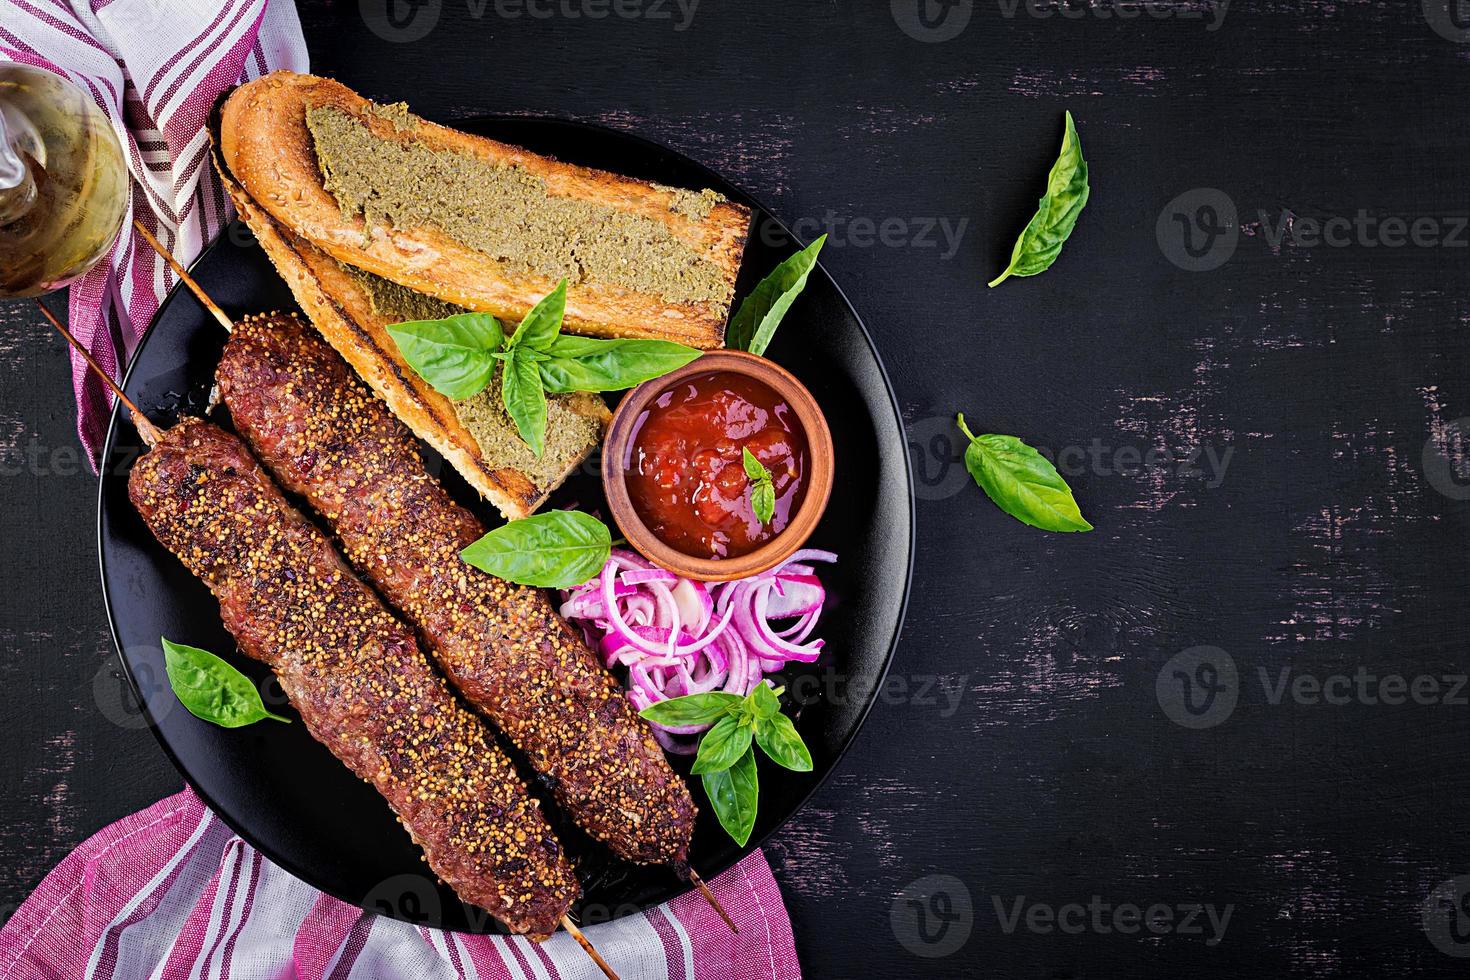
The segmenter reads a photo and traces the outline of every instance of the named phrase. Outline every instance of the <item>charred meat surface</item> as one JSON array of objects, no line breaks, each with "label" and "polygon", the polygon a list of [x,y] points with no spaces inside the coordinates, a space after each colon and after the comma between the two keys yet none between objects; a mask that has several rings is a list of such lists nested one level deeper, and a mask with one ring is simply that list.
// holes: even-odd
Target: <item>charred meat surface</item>
[{"label": "charred meat surface", "polygon": [[270,666],[312,735],[384,796],[426,856],[430,868],[465,900],[488,910],[515,932],[542,937],[551,934],[579,891],[573,872],[537,803],[527,793],[508,758],[494,745],[482,720],[459,704],[419,647],[414,636],[346,566],[325,536],[290,505],[238,439],[209,423],[185,419],[135,465],[129,480],[129,497],[158,540],[209,586],[219,601],[223,620],[245,654]]},{"label": "charred meat surface", "polygon": [[631,862],[684,864],[696,816],[692,797],[615,681],[540,590],[509,584],[465,564],[459,552],[487,530],[472,514],[457,504],[427,471],[409,432],[325,343],[293,316],[249,317],[236,325],[217,372],[220,389],[238,429],[285,487],[303,495],[332,525],[350,558],[421,633],[443,669],[466,699],[500,727],[549,781],[559,803],[592,836]]}]

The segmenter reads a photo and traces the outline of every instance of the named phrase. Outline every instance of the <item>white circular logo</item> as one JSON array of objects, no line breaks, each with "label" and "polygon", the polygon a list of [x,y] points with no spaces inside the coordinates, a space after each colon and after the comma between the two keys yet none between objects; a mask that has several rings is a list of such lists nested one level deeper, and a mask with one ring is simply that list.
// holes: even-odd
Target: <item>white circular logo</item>
[{"label": "white circular logo", "polygon": [[409,43],[421,40],[429,34],[437,24],[442,11],[443,0],[360,0],[360,13],[365,23],[371,31],[383,40],[394,43]]},{"label": "white circular logo", "polygon": [[930,501],[949,499],[965,488],[966,484],[972,482],[963,462],[966,440],[958,429],[952,416],[931,416],[904,427],[913,471],[915,499]]},{"label": "white circular logo", "polygon": [[1237,669],[1232,657],[1224,650],[1211,646],[1197,646],[1185,650],[1171,658],[1161,669],[1156,679],[1156,694],[1160,707],[1168,718],[1183,727],[1193,729],[1209,728],[1221,724],[1231,716],[1238,700],[1240,684]]},{"label": "white circular logo", "polygon": [[1462,875],[1442,882],[1434,888],[1421,906],[1421,924],[1430,942],[1443,953],[1458,958],[1470,957],[1470,875]]},{"label": "white circular logo", "polygon": [[[1431,437],[1426,440],[1421,456],[1421,463],[1426,479],[1433,488],[1449,499],[1460,501],[1470,499],[1470,469],[1464,457],[1470,456],[1470,417],[1462,417],[1446,425],[1441,437]],[[1441,444],[1461,446],[1461,459],[1458,463],[1441,449]]]},{"label": "white circular logo", "polygon": [[935,874],[913,881],[895,896],[890,911],[890,923],[897,941],[913,955],[928,959],[948,956],[959,950],[967,941],[973,928],[973,906],[969,888],[959,879],[951,875]]},{"label": "white circular logo", "polygon": [[366,895],[362,903],[363,909],[418,925],[441,921],[442,917],[442,903],[440,894],[433,881],[423,875],[409,873],[391,877],[381,882]]},{"label": "white circular logo", "polygon": [[974,0],[891,0],[891,11],[894,21],[905,34],[918,41],[925,43],[937,43],[953,39],[965,30],[973,14]]},{"label": "white circular logo", "polygon": [[[116,658],[109,657],[93,677],[93,692],[94,700],[103,716],[119,727],[128,730],[138,730],[148,727],[148,719],[133,688]],[[158,711],[166,714],[177,701],[171,698],[154,698],[167,687],[167,680],[161,668],[155,671],[149,663],[140,661],[135,664],[134,676],[139,686]]]},{"label": "white circular logo", "polygon": [[1234,253],[1238,242],[1239,230],[1235,203],[1224,191],[1214,188],[1194,188],[1175,197],[1161,210],[1156,223],[1156,237],[1162,253],[1175,266],[1189,272],[1210,271],[1224,265]]},{"label": "white circular logo", "polygon": [[1442,37],[1456,43],[1470,43],[1470,3],[1465,0],[1422,0],[1423,15],[1431,28]]}]

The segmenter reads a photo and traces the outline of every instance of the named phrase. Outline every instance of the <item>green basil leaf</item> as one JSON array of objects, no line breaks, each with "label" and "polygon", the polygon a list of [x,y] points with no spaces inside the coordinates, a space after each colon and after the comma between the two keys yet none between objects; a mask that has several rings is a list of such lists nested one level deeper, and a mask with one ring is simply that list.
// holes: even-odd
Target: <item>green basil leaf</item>
[{"label": "green basil leaf", "polygon": [[1089,531],[1094,528],[1082,516],[1070,489],[1053,465],[1034,449],[1015,437],[991,434],[976,436],[971,433],[961,413],[957,424],[970,440],[965,456],[965,465],[975,481],[1002,510],[1025,523],[1045,530],[1061,532]]},{"label": "green basil leaf", "polygon": [[762,750],[774,761],[785,768],[799,772],[810,772],[813,768],[813,762],[809,752],[790,718],[783,714],[777,713],[757,726],[754,738]]},{"label": "green basil leaf", "polygon": [[808,276],[816,264],[818,254],[828,237],[824,234],[809,246],[783,262],[759,284],[741,304],[727,328],[726,346],[760,355],[764,353],[781,321],[806,284]]},{"label": "green basil leaf", "polygon": [[712,808],[721,825],[739,845],[744,846],[751,836],[757,811],[759,790],[757,770],[753,748],[747,748],[743,756],[729,769],[701,775],[703,786]]},{"label": "green basil leaf", "polygon": [[505,342],[503,330],[497,318],[485,313],[465,313],[438,320],[404,322],[388,326],[387,330],[410,367],[438,391],[451,399],[462,400],[477,394],[491,382],[495,365],[495,355]]},{"label": "green basil leaf", "polygon": [[469,564],[492,575],[518,584],[546,588],[570,588],[585,583],[600,573],[610,554],[611,536],[607,526],[584,512],[558,510],[546,512],[510,522],[486,534],[461,552],[462,559]]},{"label": "green basil leaf", "polygon": [[1046,194],[1039,201],[1038,210],[1016,241],[1008,267],[988,285],[992,288],[1011,276],[1032,276],[1044,271],[1052,265],[1075,226],[1079,215],[1089,198],[1088,167],[1082,155],[1079,139],[1071,112],[1066,112],[1065,130],[1060,153],[1049,174]]},{"label": "green basil leaf", "polygon": [[757,684],[749,695],[747,699],[752,706],[754,717],[758,719],[768,719],[780,713],[780,705],[779,698],[768,684],[763,682]]},{"label": "green basil leaf", "polygon": [[567,282],[564,277],[551,293],[538,302],[522,320],[510,340],[508,348],[545,351],[558,336],[564,318]]},{"label": "green basil leaf", "polygon": [[517,349],[509,360],[502,363],[502,396],[505,409],[515,424],[521,438],[538,458],[543,455],[547,413],[547,403],[540,379],[537,362],[525,356],[525,350]]},{"label": "green basil leaf", "polygon": [[745,474],[752,481],[771,481],[771,473],[746,446],[742,450],[742,463]]},{"label": "green basil leaf", "polygon": [[703,774],[729,769],[750,749],[753,733],[751,727],[737,718],[725,717],[716,723],[701,739],[697,756],[690,773]]},{"label": "green basil leaf", "polygon": [[716,691],[684,696],[655,703],[639,712],[640,717],[655,723],[672,727],[710,724],[726,716],[744,700],[739,695]]},{"label": "green basil leaf", "polygon": [[702,353],[697,349],[669,341],[628,339],[603,340],[562,335],[557,337],[546,350],[547,360],[539,364],[541,378],[546,391],[555,394],[579,391],[599,392],[623,390],[664,375],[691,362]]},{"label": "green basil leaf", "polygon": [[751,499],[753,514],[762,525],[769,525],[774,518],[776,498],[773,485],[768,481],[761,481],[752,486]]},{"label": "green basil leaf", "polygon": [[285,723],[290,721],[266,710],[258,690],[249,678],[221,658],[200,648],[175,643],[161,637],[167,675],[172,689],[185,708],[196,717],[225,728],[235,728],[249,725],[267,718]]},{"label": "green basil leaf", "polygon": [[751,482],[751,502],[753,512],[762,525],[769,525],[774,516],[775,504],[775,495],[771,473],[754,455],[748,448],[744,448],[742,461],[745,474]]}]

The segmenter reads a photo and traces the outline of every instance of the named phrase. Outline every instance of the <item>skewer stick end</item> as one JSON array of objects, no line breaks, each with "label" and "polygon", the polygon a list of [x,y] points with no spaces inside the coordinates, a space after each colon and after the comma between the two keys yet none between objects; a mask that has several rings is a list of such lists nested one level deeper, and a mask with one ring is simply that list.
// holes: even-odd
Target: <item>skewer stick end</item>
[{"label": "skewer stick end", "polygon": [[162,434],[126,395],[119,386],[96,361],[87,349],[59,320],[38,297],[35,302],[43,315],[66,340],[103,382],[107,385],[122,404],[129,410],[135,426],[146,445],[152,447],[160,441]]},{"label": "skewer stick end", "polygon": [[717,899],[712,891],[692,868],[685,868],[689,881],[694,884],[708,904],[715,910],[734,934],[739,934],[739,929]]},{"label": "skewer stick end", "polygon": [[561,924],[574,939],[583,949],[609,980],[620,980],[617,974],[598,952],[577,926],[573,922],[568,914],[561,917]]},{"label": "skewer stick end", "polygon": [[216,320],[224,327],[227,332],[233,329],[233,322],[225,312],[206,294],[202,288],[172,255],[141,222],[138,218],[134,217],[133,226],[144,239],[165,261],[185,285]]}]

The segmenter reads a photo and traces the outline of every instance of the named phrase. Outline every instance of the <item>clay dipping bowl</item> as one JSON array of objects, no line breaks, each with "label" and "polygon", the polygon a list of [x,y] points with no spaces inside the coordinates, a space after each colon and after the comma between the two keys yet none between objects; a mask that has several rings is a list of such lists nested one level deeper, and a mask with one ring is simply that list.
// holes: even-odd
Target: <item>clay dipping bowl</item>
[{"label": "clay dipping bowl", "polygon": [[[780,564],[801,548],[815,529],[827,505],[833,487],[835,464],[832,436],[824,416],[812,395],[792,374],[767,359],[743,351],[719,350],[705,353],[686,366],[640,385],[623,398],[613,417],[604,443],[602,469],[605,493],[611,514],[631,547],[661,567],[687,578],[705,581],[725,581],[757,575]],[[629,446],[641,415],[657,397],[687,378],[720,372],[744,375],[767,386],[791,407],[808,441],[809,463],[804,497],[786,527],[778,535],[747,554],[726,559],[687,555],[665,543],[648,528],[633,505],[625,476]]]}]

